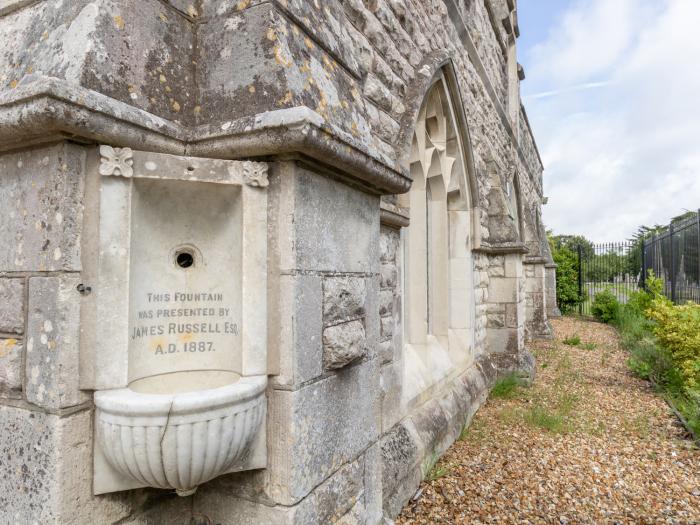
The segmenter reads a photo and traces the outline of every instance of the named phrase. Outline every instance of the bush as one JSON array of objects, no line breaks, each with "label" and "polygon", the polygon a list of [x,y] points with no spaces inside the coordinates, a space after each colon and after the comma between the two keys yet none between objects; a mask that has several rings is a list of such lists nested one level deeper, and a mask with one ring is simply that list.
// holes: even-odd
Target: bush
[{"label": "bush", "polygon": [[674,362],[677,366],[682,377],[687,392],[700,390],[700,305],[693,303],[688,303],[684,305],[674,305],[666,298],[658,296],[652,302],[647,312],[650,318],[656,322],[653,329],[654,334],[661,345],[670,351]]},{"label": "bush", "polygon": [[[672,316],[676,314],[669,314],[668,309],[678,308],[671,305],[669,301],[658,293],[650,291],[657,297],[650,301],[650,307],[647,311],[648,315],[658,317],[660,321],[652,321],[639,312],[638,305],[624,305],[619,308],[618,316],[615,323],[619,330],[623,344],[631,354],[628,363],[632,371],[641,378],[651,380],[684,417],[688,425],[696,435],[700,435],[700,390],[690,387],[673,351],[663,345],[655,335],[657,331],[667,332],[667,328],[660,328],[661,321],[665,323],[665,316]],[[658,310],[663,313],[654,314]]]},{"label": "bush", "polygon": [[605,323],[609,323],[613,322],[617,319],[620,309],[620,304],[616,296],[610,290],[605,290],[595,294],[591,309],[594,316],[599,320]]},{"label": "bush", "polygon": [[553,260],[557,264],[556,273],[556,288],[557,304],[563,313],[569,313],[575,310],[578,305],[582,302],[582,298],[579,293],[578,274],[578,257],[576,253],[567,247],[562,245],[558,245],[550,239],[550,244]]},{"label": "bush", "polygon": [[627,307],[640,316],[644,316],[651,305],[653,299],[662,296],[663,288],[663,279],[655,277],[654,271],[649,268],[646,280],[646,290],[641,289],[637,291],[632,292],[629,297],[627,303]]}]

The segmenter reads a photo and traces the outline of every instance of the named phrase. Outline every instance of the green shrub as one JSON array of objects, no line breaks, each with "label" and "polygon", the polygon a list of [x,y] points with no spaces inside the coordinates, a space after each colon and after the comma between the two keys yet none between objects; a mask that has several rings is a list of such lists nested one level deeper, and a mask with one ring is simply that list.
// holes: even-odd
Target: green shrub
[{"label": "green shrub", "polygon": [[[623,344],[630,353],[628,364],[632,371],[641,378],[653,381],[663,394],[676,408],[681,413],[688,425],[696,434],[700,436],[700,389],[691,388],[686,383],[686,379],[671,350],[663,346],[653,333],[659,329],[659,323],[650,320],[640,313],[637,308],[624,305],[620,309],[616,324],[619,330]],[[667,314],[664,309],[673,308],[669,301],[665,299],[657,292],[655,301],[662,305],[662,310]],[[648,312],[651,316],[657,305],[653,304]]]},{"label": "green shrub", "polygon": [[566,246],[556,243],[550,238],[550,244],[553,260],[557,264],[556,273],[556,288],[557,304],[563,313],[570,313],[574,311],[583,300],[579,292],[578,275],[578,258],[577,254]]},{"label": "green shrub", "polygon": [[605,323],[610,323],[615,321],[618,316],[620,308],[620,304],[616,296],[610,290],[605,290],[595,294],[591,309],[594,316],[599,320]]},{"label": "green shrub", "polygon": [[656,277],[653,270],[649,268],[646,280],[646,290],[642,289],[635,291],[630,294],[626,304],[628,309],[639,315],[645,315],[646,311],[650,308],[653,299],[662,295],[663,289],[663,280]]},{"label": "green shrub", "polygon": [[700,305],[690,302],[684,305],[674,305],[667,299],[658,295],[652,302],[647,312],[650,318],[655,321],[653,331],[659,343],[671,353],[674,362],[677,366],[682,377],[686,391],[700,390]]}]

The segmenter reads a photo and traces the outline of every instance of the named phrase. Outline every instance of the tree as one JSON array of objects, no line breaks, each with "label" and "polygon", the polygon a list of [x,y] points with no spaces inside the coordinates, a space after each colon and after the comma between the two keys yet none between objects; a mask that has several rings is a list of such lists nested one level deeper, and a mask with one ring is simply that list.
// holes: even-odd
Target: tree
[{"label": "tree", "polygon": [[574,311],[577,306],[582,302],[582,298],[579,293],[578,278],[578,266],[579,268],[578,254],[570,249],[565,243],[558,242],[557,236],[553,236],[548,231],[548,240],[550,244],[553,260],[557,264],[556,275],[556,288],[557,302],[559,307],[563,313],[568,313]]}]

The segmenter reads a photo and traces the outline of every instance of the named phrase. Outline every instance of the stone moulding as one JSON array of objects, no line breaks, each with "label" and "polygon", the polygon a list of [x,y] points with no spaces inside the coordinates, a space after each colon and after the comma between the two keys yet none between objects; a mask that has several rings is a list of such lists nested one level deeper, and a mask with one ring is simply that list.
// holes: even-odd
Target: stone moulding
[{"label": "stone moulding", "polygon": [[528,249],[524,243],[500,244],[488,244],[483,242],[479,247],[472,249],[476,253],[482,253],[488,255],[498,255],[515,253],[524,254],[528,254]]},{"label": "stone moulding", "polygon": [[230,385],[215,389],[168,395],[138,393],[128,389],[101,391],[95,393],[97,439],[107,460],[113,468],[139,485],[175,490],[182,496],[192,494],[198,485],[227,472],[248,450],[262,422],[265,410],[265,398],[266,376],[250,376]]},{"label": "stone moulding", "polygon": [[408,210],[399,207],[389,203],[382,201],[380,209],[380,218],[381,224],[397,229],[408,226],[410,223],[410,218]]},{"label": "stone moulding", "polygon": [[233,160],[239,158],[285,154],[298,152],[346,173],[372,192],[383,194],[404,193],[410,186],[410,178],[398,163],[365,149],[363,145],[328,125],[318,113],[306,107],[283,109],[224,123],[220,127],[204,126],[190,128],[149,113],[86,88],[69,85],[59,79],[43,77],[0,94],[0,150],[9,150],[65,139],[104,143],[161,153]]}]

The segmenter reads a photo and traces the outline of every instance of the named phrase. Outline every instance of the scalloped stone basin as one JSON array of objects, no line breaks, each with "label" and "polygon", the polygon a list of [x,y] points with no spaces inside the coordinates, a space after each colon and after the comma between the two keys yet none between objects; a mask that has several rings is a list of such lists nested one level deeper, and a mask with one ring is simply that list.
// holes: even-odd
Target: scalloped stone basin
[{"label": "scalloped stone basin", "polygon": [[241,377],[237,382],[217,388],[172,394],[157,394],[136,392],[128,388],[95,392],[97,435],[107,460],[118,471],[144,485],[166,489],[176,489],[180,495],[192,494],[198,485],[226,472],[236,460],[240,458],[251,443],[261,423],[264,413],[266,376]]}]

